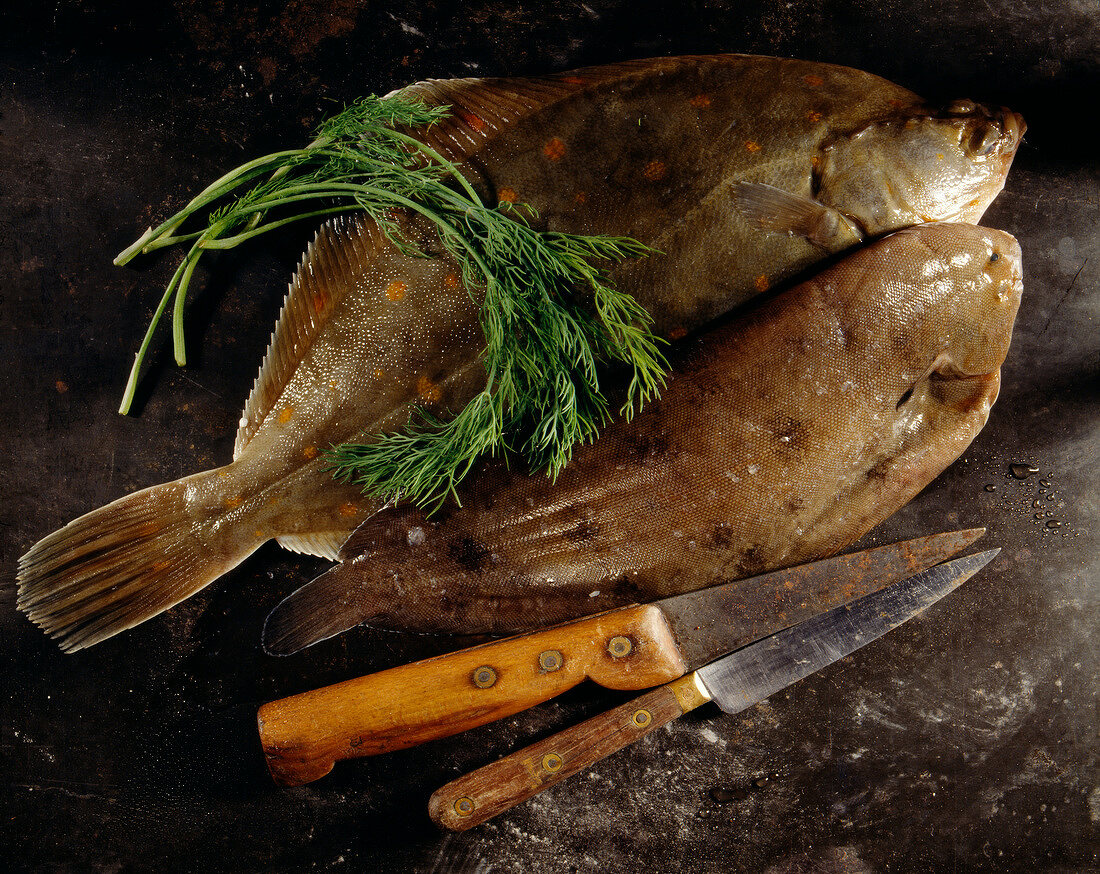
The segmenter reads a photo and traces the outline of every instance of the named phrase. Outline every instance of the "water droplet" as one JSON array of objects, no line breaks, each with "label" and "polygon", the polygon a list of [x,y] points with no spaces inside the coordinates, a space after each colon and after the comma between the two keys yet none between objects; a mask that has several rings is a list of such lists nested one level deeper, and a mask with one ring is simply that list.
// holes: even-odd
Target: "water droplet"
[{"label": "water droplet", "polygon": [[1046,527],[1052,529],[1060,527],[1063,524],[1061,520],[1053,519],[1046,522]]},{"label": "water droplet", "polygon": [[1036,499],[1033,503],[1033,507],[1037,508],[1042,506],[1042,501],[1038,499]]},{"label": "water droplet", "polygon": [[1047,495],[1045,499],[1049,501],[1055,499],[1055,493],[1052,492]]},{"label": "water droplet", "polygon": [[986,492],[996,492],[996,484],[987,484],[984,488]]},{"label": "water droplet", "polygon": [[1010,465],[1010,470],[1013,477],[1020,480],[1025,480],[1030,476],[1038,472],[1039,468],[1031,464],[1025,463],[1014,463]]},{"label": "water droplet", "polygon": [[1044,514],[1041,512],[1033,514],[1035,519],[1040,519],[1044,517]]},{"label": "water droplet", "polygon": [[407,543],[410,547],[422,545],[426,539],[426,534],[423,527],[415,526],[408,529],[406,537]]},{"label": "water droplet", "polygon": [[1049,487],[1051,484],[1049,480],[1045,479],[1041,479],[1039,482],[1040,485],[1044,487]]}]

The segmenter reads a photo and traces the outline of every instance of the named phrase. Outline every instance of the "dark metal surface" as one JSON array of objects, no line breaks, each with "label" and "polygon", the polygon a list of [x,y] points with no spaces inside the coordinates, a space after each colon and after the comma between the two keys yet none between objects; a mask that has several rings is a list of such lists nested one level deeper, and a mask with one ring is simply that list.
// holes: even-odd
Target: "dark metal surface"
[{"label": "dark metal surface", "polygon": [[939,534],[833,557],[792,568],[657,601],[663,611],[689,670],[696,669],[733,650],[874,592],[943,561],[975,542],[985,532],[980,528]]},{"label": "dark metal surface", "polygon": [[[1100,86],[1100,10],[1094,0],[1046,3],[777,0],[667,4],[650,0],[437,3],[363,2],[100,4],[13,2],[0,9],[0,428],[6,453],[0,469],[0,556],[9,586],[0,597],[0,868],[19,871],[309,870],[627,872],[646,859],[652,871],[1096,871],[1100,793],[1096,723],[1100,412],[1100,162],[1091,123]],[[960,461],[862,544],[887,543],[953,527],[988,526],[983,545],[1003,547],[1002,556],[939,608],[738,717],[705,708],[495,822],[461,836],[440,836],[424,813],[430,792],[454,776],[618,701],[613,693],[583,688],[529,714],[430,746],[358,762],[309,787],[287,791],[271,785],[255,734],[255,708],[265,701],[453,648],[453,641],[359,630],[285,660],[265,657],[258,643],[264,615],[325,565],[267,547],[209,589],[161,617],[77,656],[65,656],[14,609],[15,559],[44,534],[128,491],[224,463],[291,272],[313,230],[299,227],[213,262],[196,278],[189,368],[176,370],[164,338],[133,418],[115,414],[127,370],[156,297],[177,263],[171,253],[122,270],[109,262],[145,228],[232,165],[287,144],[306,143],[313,124],[349,99],[427,77],[529,74],[650,55],[715,51],[779,54],[860,66],[940,102],[966,96],[1022,111],[1031,129],[1006,186],[983,223],[1015,233],[1024,248],[1025,294],[999,400],[987,427]],[[1014,462],[1039,468],[1023,480],[1011,476]]]},{"label": "dark metal surface", "polygon": [[992,560],[1001,550],[994,549],[948,562],[921,572],[902,582],[810,619],[703,667],[697,673],[712,698],[725,713],[736,714],[865,646],[919,614],[961,585]]}]

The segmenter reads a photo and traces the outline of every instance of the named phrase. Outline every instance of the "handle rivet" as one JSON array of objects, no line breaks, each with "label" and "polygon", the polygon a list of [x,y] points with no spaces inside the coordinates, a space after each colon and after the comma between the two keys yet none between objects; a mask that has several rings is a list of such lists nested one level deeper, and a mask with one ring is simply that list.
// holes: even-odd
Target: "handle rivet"
[{"label": "handle rivet", "polygon": [[648,726],[652,720],[652,716],[650,712],[644,709],[640,709],[632,715],[632,720],[635,725],[641,728]]},{"label": "handle rivet", "polygon": [[556,650],[550,650],[540,653],[538,660],[540,667],[543,671],[550,672],[559,670],[563,664],[563,657],[561,652]]},{"label": "handle rivet", "polygon": [[454,802],[454,809],[456,814],[463,817],[471,815],[474,810],[474,804],[471,798],[465,796],[458,799]]},{"label": "handle rivet", "polygon": [[475,669],[472,676],[473,681],[476,687],[484,689],[493,686],[497,680],[497,672],[490,666],[482,666]]},{"label": "handle rivet", "polygon": [[631,652],[633,645],[629,638],[622,636],[617,636],[610,639],[607,646],[607,650],[612,657],[619,658],[625,657]]},{"label": "handle rivet", "polygon": [[550,773],[554,773],[560,770],[563,765],[563,760],[559,755],[551,753],[543,757],[542,762],[542,766],[544,770]]}]

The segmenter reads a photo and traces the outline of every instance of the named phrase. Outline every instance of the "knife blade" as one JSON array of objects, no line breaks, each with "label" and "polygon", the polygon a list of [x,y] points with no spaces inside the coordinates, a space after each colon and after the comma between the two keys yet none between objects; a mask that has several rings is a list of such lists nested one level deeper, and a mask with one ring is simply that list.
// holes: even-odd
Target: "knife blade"
[{"label": "knife blade", "polygon": [[633,607],[609,611],[544,630],[491,642],[264,704],[258,711],[258,729],[269,769],[277,784],[300,785],[326,775],[339,760],[395,751],[501,719],[543,702],[589,679],[608,688],[638,690],[669,682],[725,653],[935,565],[977,540],[985,529],[972,529],[929,536],[827,559]]},{"label": "knife blade", "polygon": [[436,823],[450,830],[462,831],[484,822],[617,751],[689,711],[713,699],[725,713],[737,713],[881,637],[947,595],[984,567],[1001,550],[993,549],[936,566],[889,587],[774,634],[715,661],[671,683],[450,782],[435,792],[429,802],[429,814]]}]

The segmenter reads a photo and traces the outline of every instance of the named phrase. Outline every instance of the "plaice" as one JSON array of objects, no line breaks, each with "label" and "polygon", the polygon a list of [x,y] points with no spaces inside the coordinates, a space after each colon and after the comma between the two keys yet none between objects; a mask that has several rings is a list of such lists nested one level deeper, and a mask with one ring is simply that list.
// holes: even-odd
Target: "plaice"
[{"label": "plaice", "polygon": [[515,714],[550,699],[588,678],[608,688],[643,689],[671,681],[723,654],[927,569],[976,541],[984,528],[940,534],[875,548],[639,606],[626,607],[565,624],[405,665],[266,704],[257,714],[260,736],[274,780],[284,785],[299,785],[327,774],[338,760],[396,751]]},{"label": "plaice", "polygon": [[[402,93],[454,109],[446,122],[413,133],[453,161],[489,203],[515,200],[536,208],[540,230],[632,236],[662,253],[617,267],[612,278],[653,316],[657,333],[675,339],[859,242],[921,221],[977,220],[1001,188],[1025,127],[1018,115],[964,101],[933,110],[918,95],[870,74],[825,63],[728,55],[634,61],[535,78],[436,81],[413,84]],[[234,567],[272,537],[289,549],[334,558],[347,537],[384,503],[330,477],[325,447],[400,430],[418,407],[437,417],[459,410],[485,385],[476,303],[448,258],[414,258],[394,246],[371,220],[340,217],[324,226],[304,257],[278,321],[268,354],[240,418],[231,464],[127,495],[43,538],[19,560],[19,607],[68,652],[90,646],[165,611]],[[408,587],[411,603],[389,604],[388,566],[383,591],[345,613],[342,589],[303,604],[283,625],[295,649],[382,612],[381,622],[413,630],[516,632],[528,616],[553,621],[674,593],[646,588],[613,602],[614,580],[584,586],[579,612],[568,605],[569,595],[552,591],[539,605],[510,601],[516,589],[536,592],[563,568],[504,592],[495,607],[456,580],[444,585],[458,600],[451,610],[416,582]],[[831,554],[870,528],[871,520],[841,537],[825,536],[776,562],[774,542],[750,556],[742,576]],[[440,252],[431,230],[413,223],[404,230],[425,251]],[[847,352],[865,359],[861,328],[846,321],[837,335],[856,344]],[[467,564],[480,561],[477,531],[456,552]],[[800,413],[784,413],[780,419],[755,423],[782,431],[803,420]],[[662,434],[640,434],[638,449],[662,446]],[[646,527],[624,511],[620,524],[628,531]],[[591,529],[584,517],[569,522],[579,536]],[[676,545],[653,540],[653,550],[674,553]],[[654,570],[665,581],[676,579],[675,568]],[[532,555],[504,566],[535,565]],[[548,619],[551,606],[570,610]],[[586,600],[598,588],[605,601]],[[590,549],[576,559],[591,564]]]},{"label": "plaice", "polygon": [[1000,550],[994,549],[931,567],[901,582],[810,619],[750,645],[664,686],[446,784],[431,795],[429,813],[438,824],[455,831],[478,825],[619,750],[694,708],[713,700],[727,713],[738,713],[782,689],[847,656],[922,612],[959,586],[985,566]]}]

